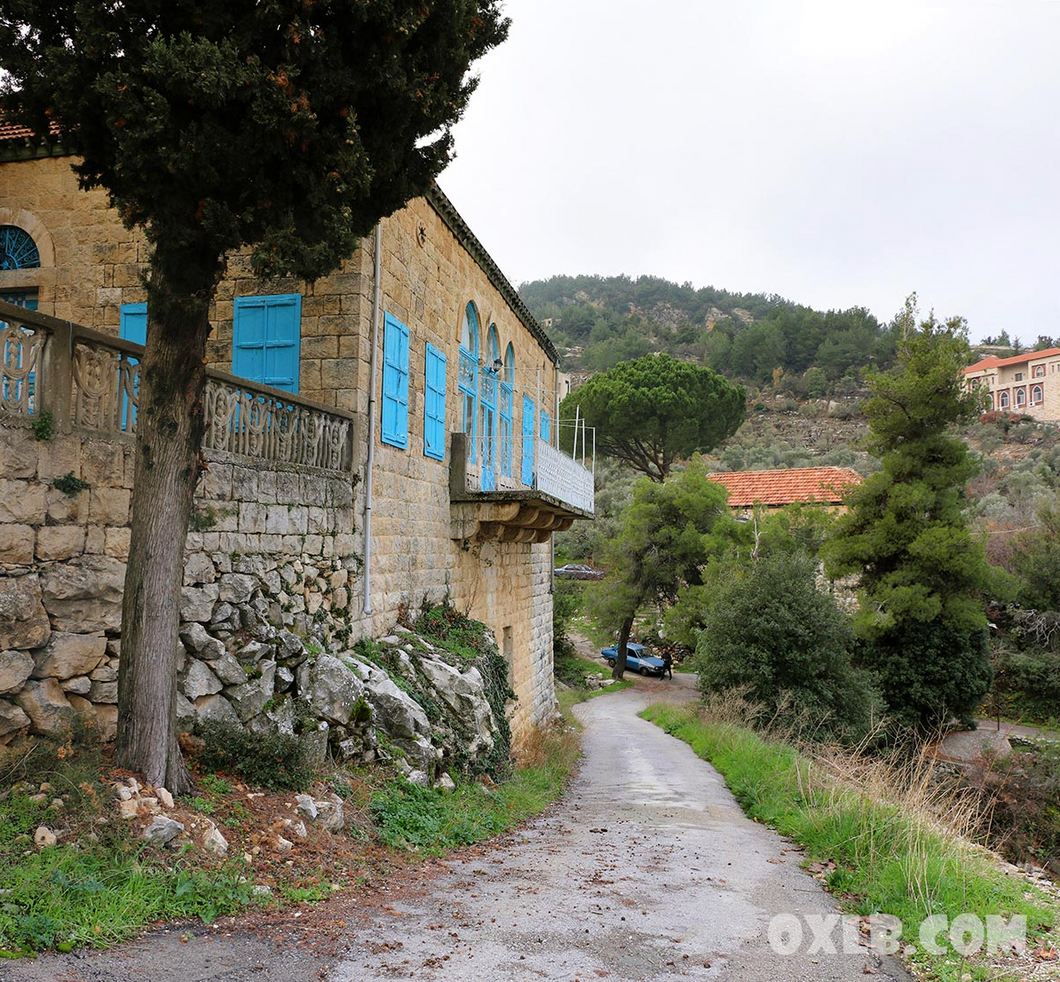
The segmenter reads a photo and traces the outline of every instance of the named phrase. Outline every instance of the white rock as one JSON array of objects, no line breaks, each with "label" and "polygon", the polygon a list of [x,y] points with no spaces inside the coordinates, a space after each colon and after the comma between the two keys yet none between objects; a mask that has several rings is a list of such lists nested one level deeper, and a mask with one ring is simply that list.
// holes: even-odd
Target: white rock
[{"label": "white rock", "polygon": [[222,833],[218,830],[216,826],[212,825],[204,836],[202,844],[204,849],[216,856],[222,856],[226,855],[229,845]]},{"label": "white rock", "polygon": [[167,816],[159,815],[145,829],[142,837],[157,846],[164,845],[183,832],[185,828],[183,824]]},{"label": "white rock", "polygon": [[309,794],[298,794],[295,799],[297,812],[304,817],[310,820],[315,820],[318,814],[318,810],[314,800]]},{"label": "white rock", "polygon": [[56,845],[57,839],[56,835],[47,827],[42,825],[37,828],[34,835],[34,842],[37,848],[46,848]]},{"label": "white rock", "polygon": [[174,808],[174,800],[172,795],[165,787],[158,787],[156,790],[156,795],[159,802],[163,808],[169,810]]}]

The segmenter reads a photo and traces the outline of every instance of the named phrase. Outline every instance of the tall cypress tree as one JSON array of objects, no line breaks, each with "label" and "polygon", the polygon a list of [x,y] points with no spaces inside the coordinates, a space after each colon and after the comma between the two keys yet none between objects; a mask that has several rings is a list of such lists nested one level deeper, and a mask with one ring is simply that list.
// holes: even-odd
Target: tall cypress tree
[{"label": "tall cypress tree", "polygon": [[176,740],[176,650],[184,540],[200,466],[208,311],[231,250],[250,249],[255,273],[315,279],[337,268],[378,220],[424,191],[450,158],[452,124],[459,118],[476,84],[468,66],[507,36],[498,0],[129,0],[115,3],[10,0],[0,12],[0,47],[6,72],[0,102],[5,118],[21,120],[47,136],[55,123],[63,146],[80,158],[75,168],[83,188],[104,187],[126,226],[142,228],[151,247],[147,281],[149,336],[141,365],[132,538],[125,587],[119,685],[118,762],[179,793],[191,786]]},{"label": "tall cypress tree", "polygon": [[882,467],[848,496],[849,511],[839,518],[832,536],[821,551],[831,577],[855,576],[859,589],[855,628],[865,643],[861,661],[879,674],[889,710],[898,720],[924,729],[944,724],[952,715],[966,721],[991,684],[983,594],[995,580],[981,543],[972,533],[965,508],[967,484],[979,466],[953,428],[974,419],[980,410],[979,397],[963,387],[960,370],[967,362],[968,346],[964,322],[960,317],[941,324],[931,316],[917,328],[912,298],[907,303],[895,369],[868,375],[873,397],[862,407],[871,425],[866,447],[881,459]]}]

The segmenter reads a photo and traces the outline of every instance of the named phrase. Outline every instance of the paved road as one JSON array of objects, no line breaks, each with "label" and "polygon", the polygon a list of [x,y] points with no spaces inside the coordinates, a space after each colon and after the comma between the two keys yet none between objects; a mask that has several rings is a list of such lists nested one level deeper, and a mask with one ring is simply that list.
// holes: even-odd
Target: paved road
[{"label": "paved road", "polygon": [[0,982],[311,982],[366,982],[373,979],[414,979],[444,982],[588,982],[592,980],[669,982],[713,978],[745,982],[852,982],[868,970],[882,980],[911,982],[898,965],[860,947],[845,955],[839,928],[829,936],[841,953],[807,952],[815,933],[807,925],[798,953],[782,957],[767,944],[767,928],[773,915],[835,917],[832,901],[799,866],[799,857],[782,838],[745,818],[715,771],[685,745],[635,716],[651,697],[693,697],[692,677],[676,675],[672,683],[638,680],[637,688],[591,700],[576,709],[584,725],[585,763],[567,798],[506,842],[423,872],[361,904],[356,896],[317,908],[305,918],[348,918],[345,956],[326,959],[297,943],[292,923],[253,935],[233,925],[217,930],[180,928],[153,932],[138,943],[107,952],[53,956],[32,962],[0,962]]},{"label": "paved road", "polygon": [[651,693],[666,691],[667,682],[643,685],[585,703],[576,710],[584,726],[585,764],[568,797],[547,816],[530,824],[509,847],[450,864],[422,895],[398,902],[353,938],[346,961],[330,970],[332,982],[410,978],[465,982],[644,980],[659,982],[720,977],[744,982],[847,981],[869,974],[892,981],[909,979],[898,964],[860,947],[845,955],[838,926],[832,935],[838,954],[808,953],[811,928],[797,954],[777,955],[767,941],[767,928],[773,915],[834,916],[833,900],[799,866],[799,857],[781,837],[745,818],[716,772],[685,745],[635,716]]}]

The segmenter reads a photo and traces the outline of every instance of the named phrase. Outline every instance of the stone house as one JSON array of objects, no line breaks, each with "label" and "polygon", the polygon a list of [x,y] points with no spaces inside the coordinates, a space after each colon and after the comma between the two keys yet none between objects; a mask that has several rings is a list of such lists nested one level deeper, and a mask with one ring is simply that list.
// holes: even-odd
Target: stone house
[{"label": "stone house", "polygon": [[1005,358],[991,355],[961,370],[968,389],[985,392],[987,400],[986,411],[1004,411],[1027,415],[1041,421],[1060,422],[1060,348],[1050,348]]},{"label": "stone house", "polygon": [[[593,514],[592,473],[557,450],[559,382],[555,347],[442,191],[436,188],[383,221],[336,273],[315,282],[254,279],[247,256],[233,255],[211,311],[205,452],[208,464],[188,538],[182,618],[210,630],[251,617],[334,646],[384,634],[427,602],[446,601],[492,628],[517,694],[510,719],[516,735],[553,713],[551,534]],[[0,743],[25,722],[12,709],[27,685],[50,685],[56,698],[113,723],[114,669],[119,652],[120,596],[128,547],[139,352],[146,332],[145,240],[124,228],[102,192],[79,190],[67,156],[15,126],[0,123],[0,301],[18,307],[0,307],[0,661]]]}]

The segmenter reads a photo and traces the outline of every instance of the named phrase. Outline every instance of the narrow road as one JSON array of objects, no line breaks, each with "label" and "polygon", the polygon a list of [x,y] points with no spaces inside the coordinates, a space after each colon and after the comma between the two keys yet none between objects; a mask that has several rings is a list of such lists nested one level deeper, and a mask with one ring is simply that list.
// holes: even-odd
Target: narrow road
[{"label": "narrow road", "polygon": [[[838,924],[827,939],[820,939],[823,924],[837,913],[832,899],[799,866],[800,857],[783,838],[745,818],[715,770],[679,741],[635,716],[653,694],[666,692],[667,682],[646,682],[626,691],[589,701],[576,709],[584,731],[585,763],[568,796],[550,814],[531,823],[506,847],[447,864],[444,872],[419,896],[398,901],[352,939],[346,960],[328,973],[333,982],[413,978],[463,982],[586,981],[598,978],[660,982],[718,977],[748,982],[849,981],[869,973],[890,981],[910,979],[896,962],[844,941]],[[799,919],[806,940],[791,954],[779,954],[768,942],[768,925],[777,914]],[[802,918],[818,917],[816,933]],[[675,688],[683,693],[688,687],[678,675]]]}]

